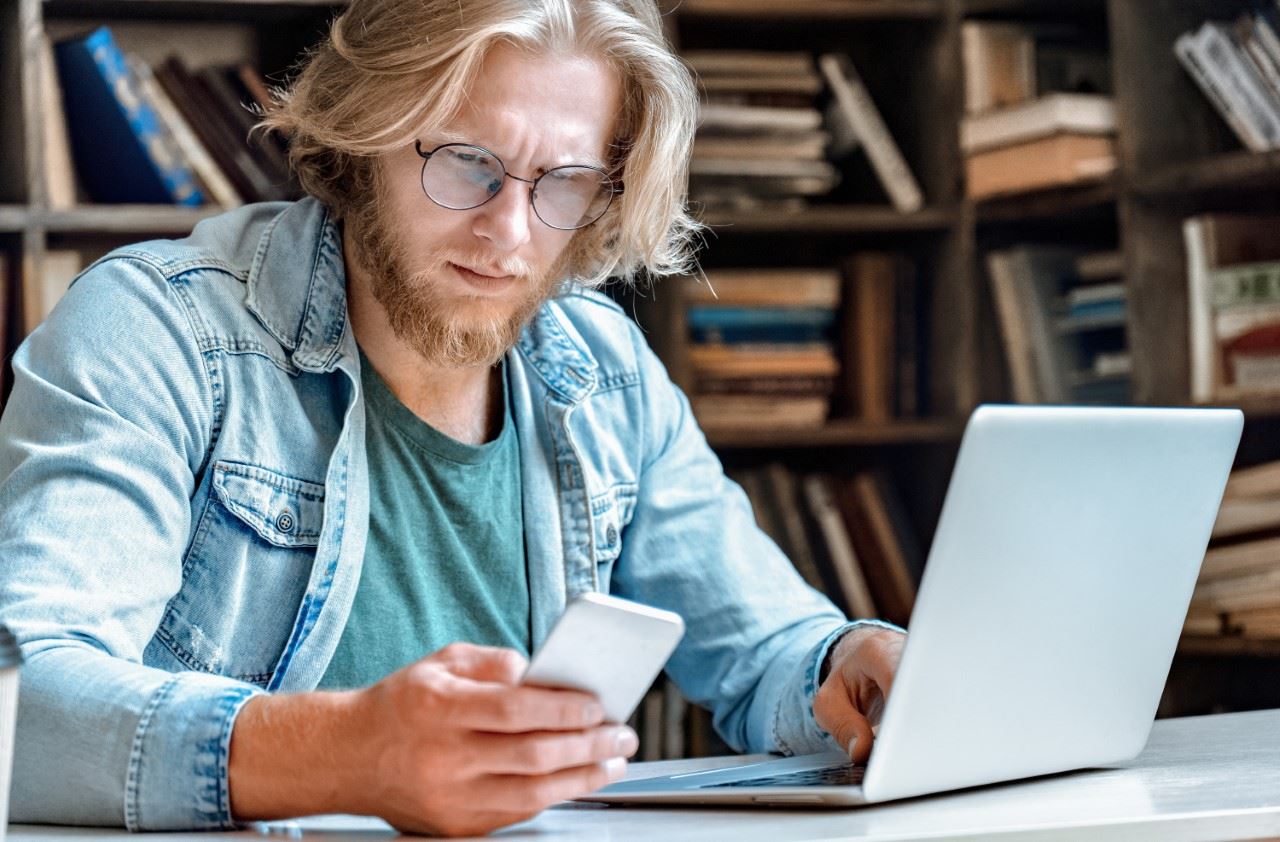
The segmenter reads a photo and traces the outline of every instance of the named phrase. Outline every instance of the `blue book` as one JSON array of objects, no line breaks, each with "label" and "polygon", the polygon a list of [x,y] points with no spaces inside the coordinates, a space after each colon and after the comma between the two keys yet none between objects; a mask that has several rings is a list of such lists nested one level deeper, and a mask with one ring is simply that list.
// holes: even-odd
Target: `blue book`
[{"label": "blue book", "polygon": [[835,312],[827,308],[763,308],[691,307],[686,314],[691,340],[698,343],[783,343],[788,344],[824,342],[830,340],[835,322]]},{"label": "blue book", "polygon": [[84,37],[63,41],[54,47],[74,159],[80,180],[94,202],[199,205],[205,201],[191,169],[140,90],[108,28],[101,27]]}]

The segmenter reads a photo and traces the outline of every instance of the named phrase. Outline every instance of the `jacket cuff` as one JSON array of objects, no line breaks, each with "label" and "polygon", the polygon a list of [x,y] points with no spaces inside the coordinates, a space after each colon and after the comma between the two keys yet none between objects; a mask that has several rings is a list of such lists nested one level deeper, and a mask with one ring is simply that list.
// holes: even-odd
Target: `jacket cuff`
[{"label": "jacket cuff", "polygon": [[820,685],[819,675],[829,652],[838,640],[854,629],[870,626],[906,633],[903,629],[891,623],[879,620],[858,620],[836,627],[801,660],[795,680],[790,682],[779,703],[775,718],[774,737],[777,750],[788,755],[812,753],[841,749],[832,736],[818,725],[813,710],[814,697]]},{"label": "jacket cuff", "polygon": [[154,692],[140,717],[130,754],[125,796],[125,824],[131,831],[232,829],[237,826],[231,815],[228,772],[231,731],[236,716],[248,699],[263,692],[258,688],[216,676],[188,672],[174,675]]}]

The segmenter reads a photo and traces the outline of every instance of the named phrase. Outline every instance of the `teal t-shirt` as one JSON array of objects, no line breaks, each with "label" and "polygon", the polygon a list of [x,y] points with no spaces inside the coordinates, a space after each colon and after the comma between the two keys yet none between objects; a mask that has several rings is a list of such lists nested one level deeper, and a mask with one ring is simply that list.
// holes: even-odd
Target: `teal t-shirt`
[{"label": "teal t-shirt", "polygon": [[454,641],[510,647],[528,654],[530,637],[530,602],[524,542],[519,453],[504,377],[502,430],[495,440],[481,445],[466,445],[432,428],[401,403],[361,353],[362,381],[366,398],[370,501],[369,530],[360,581],[347,625],[319,687],[328,689],[364,687]]}]

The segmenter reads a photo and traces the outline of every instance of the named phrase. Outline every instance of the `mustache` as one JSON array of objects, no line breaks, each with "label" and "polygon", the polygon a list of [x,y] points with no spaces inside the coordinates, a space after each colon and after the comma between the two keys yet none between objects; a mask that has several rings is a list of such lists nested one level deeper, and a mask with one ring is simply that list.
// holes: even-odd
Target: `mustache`
[{"label": "mustache", "polygon": [[508,275],[524,279],[533,278],[536,273],[528,262],[516,256],[511,255],[500,257],[479,252],[462,252],[449,250],[438,253],[439,259],[485,274],[497,276]]}]

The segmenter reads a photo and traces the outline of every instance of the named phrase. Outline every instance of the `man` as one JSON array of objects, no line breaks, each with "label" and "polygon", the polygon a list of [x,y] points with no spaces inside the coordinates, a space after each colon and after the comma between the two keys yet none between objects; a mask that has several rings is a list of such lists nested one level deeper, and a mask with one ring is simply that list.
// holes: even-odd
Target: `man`
[{"label": "man", "polygon": [[839,745],[865,760],[875,713],[889,691],[903,640],[897,629],[845,621],[826,600],[803,586],[786,560],[752,524],[745,496],[729,482],[641,335],[607,299],[583,289],[608,277],[672,273],[686,264],[691,224],[681,203],[696,102],[689,77],[665,46],[651,0],[355,0],[267,124],[292,136],[291,159],[311,199],[246,207],[200,224],[189,239],[124,247],[88,269],[14,358],[16,385],[0,428],[0,613],[25,650],[12,812],[15,821],[125,825],[132,829],[227,828],[240,821],[322,812],[373,813],[410,832],[484,833],[618,778],[637,741],[583,693],[517,687],[525,655],[539,644],[569,597],[596,588],[682,613],[689,633],[667,668],[688,697],[711,708],[718,731],[737,749],[799,751]]}]

